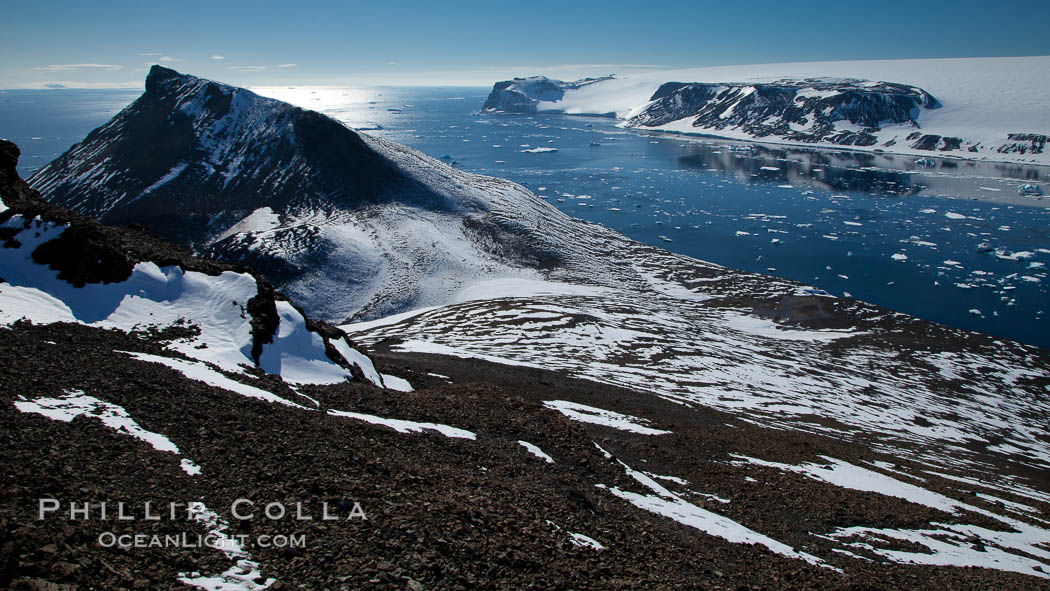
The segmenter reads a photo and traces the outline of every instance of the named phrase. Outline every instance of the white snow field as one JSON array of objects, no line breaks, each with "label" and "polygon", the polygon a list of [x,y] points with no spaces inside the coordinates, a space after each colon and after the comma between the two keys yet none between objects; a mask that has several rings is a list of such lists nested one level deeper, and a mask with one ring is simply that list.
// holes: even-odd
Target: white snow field
[{"label": "white snow field", "polygon": [[[1050,113],[1046,101],[1050,88],[1050,56],[1032,57],[925,59],[785,63],[664,70],[625,75],[565,90],[563,98],[555,101],[541,99],[536,110],[563,112],[569,114],[615,114],[618,118],[627,119],[647,105],[654,92],[665,82],[734,83],[769,83],[784,79],[828,78],[835,79],[851,78],[913,85],[931,93],[943,106],[937,109],[923,110],[918,120],[922,133],[958,137],[982,144],[976,153],[963,149],[934,153],[939,156],[1050,164],[1050,152],[1000,154],[995,149],[1007,140],[1007,133],[1030,133],[1050,135]],[[670,132],[708,134],[735,139],[752,140],[751,136],[729,130],[708,130],[692,127],[692,117],[654,128]],[[879,133],[879,146],[848,148],[871,151],[877,148],[896,153],[931,155],[931,151],[909,149],[904,141],[889,147],[880,145],[895,136],[903,136],[912,131],[889,127]],[[762,138],[764,142],[778,143],[785,140]]]},{"label": "white snow field", "polygon": [[[127,331],[191,324],[201,329],[198,335],[170,342],[169,349],[203,363],[133,353],[140,359],[162,363],[201,381],[243,394],[269,400],[278,397],[227,378],[208,365],[230,373],[245,374],[245,367],[253,367],[250,317],[245,310],[247,301],[258,294],[258,286],[251,274],[227,272],[214,276],[173,266],[159,267],[152,262],[138,263],[125,281],[110,283],[91,283],[78,287],[58,277],[58,272],[33,261],[32,253],[39,245],[59,237],[67,226],[30,219],[31,230],[24,229],[26,221],[17,214],[2,224],[4,228],[16,229],[19,246],[0,250],[0,326],[25,319],[37,324],[72,322]],[[264,346],[260,361],[261,369],[282,377],[289,384],[330,384],[353,378],[350,371],[327,358],[323,338],[307,329],[304,317],[288,302],[276,302],[280,321],[273,343]],[[343,343],[335,345],[349,364],[358,365],[374,383],[375,369],[365,356]],[[395,377],[390,383],[401,385]]]}]

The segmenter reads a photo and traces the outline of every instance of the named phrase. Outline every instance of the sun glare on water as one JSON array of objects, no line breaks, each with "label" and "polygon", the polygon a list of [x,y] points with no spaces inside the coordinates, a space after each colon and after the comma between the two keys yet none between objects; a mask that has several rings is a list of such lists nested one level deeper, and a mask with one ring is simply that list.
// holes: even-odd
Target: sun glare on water
[{"label": "sun glare on water", "polygon": [[249,88],[254,92],[262,96],[273,98],[299,107],[324,113],[356,129],[373,129],[382,126],[389,117],[388,113],[376,104],[381,92],[374,89],[326,86],[266,86]]}]

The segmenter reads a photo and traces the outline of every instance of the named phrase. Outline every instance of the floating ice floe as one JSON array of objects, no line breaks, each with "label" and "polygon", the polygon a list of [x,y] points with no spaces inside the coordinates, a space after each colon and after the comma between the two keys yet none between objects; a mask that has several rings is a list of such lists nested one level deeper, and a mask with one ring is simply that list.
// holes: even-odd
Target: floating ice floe
[{"label": "floating ice floe", "polygon": [[1018,187],[1018,194],[1026,196],[1042,196],[1044,193],[1040,185],[1033,184],[1029,183],[1025,183]]}]

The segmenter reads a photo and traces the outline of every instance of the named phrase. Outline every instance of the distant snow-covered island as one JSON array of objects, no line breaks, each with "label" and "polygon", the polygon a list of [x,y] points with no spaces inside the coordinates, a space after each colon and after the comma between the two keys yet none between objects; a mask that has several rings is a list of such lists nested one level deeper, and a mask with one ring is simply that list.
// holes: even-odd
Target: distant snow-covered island
[{"label": "distant snow-covered island", "polygon": [[1050,165],[1046,144],[1050,131],[1050,110],[1045,107],[1050,86],[1050,56],[1029,57],[857,61],[774,64],[666,70],[565,82],[540,76],[496,82],[482,110],[489,112],[535,113],[544,112],[615,117],[621,120],[620,127],[786,144],[844,147],[861,150]]}]

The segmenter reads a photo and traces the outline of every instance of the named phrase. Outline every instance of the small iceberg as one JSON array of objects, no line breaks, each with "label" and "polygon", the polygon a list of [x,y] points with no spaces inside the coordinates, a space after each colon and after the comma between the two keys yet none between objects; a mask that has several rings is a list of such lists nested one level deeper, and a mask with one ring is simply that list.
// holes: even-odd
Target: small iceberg
[{"label": "small iceberg", "polygon": [[1028,183],[1024,183],[1018,187],[1018,194],[1024,196],[1043,196],[1044,194],[1043,190],[1040,185]]}]

